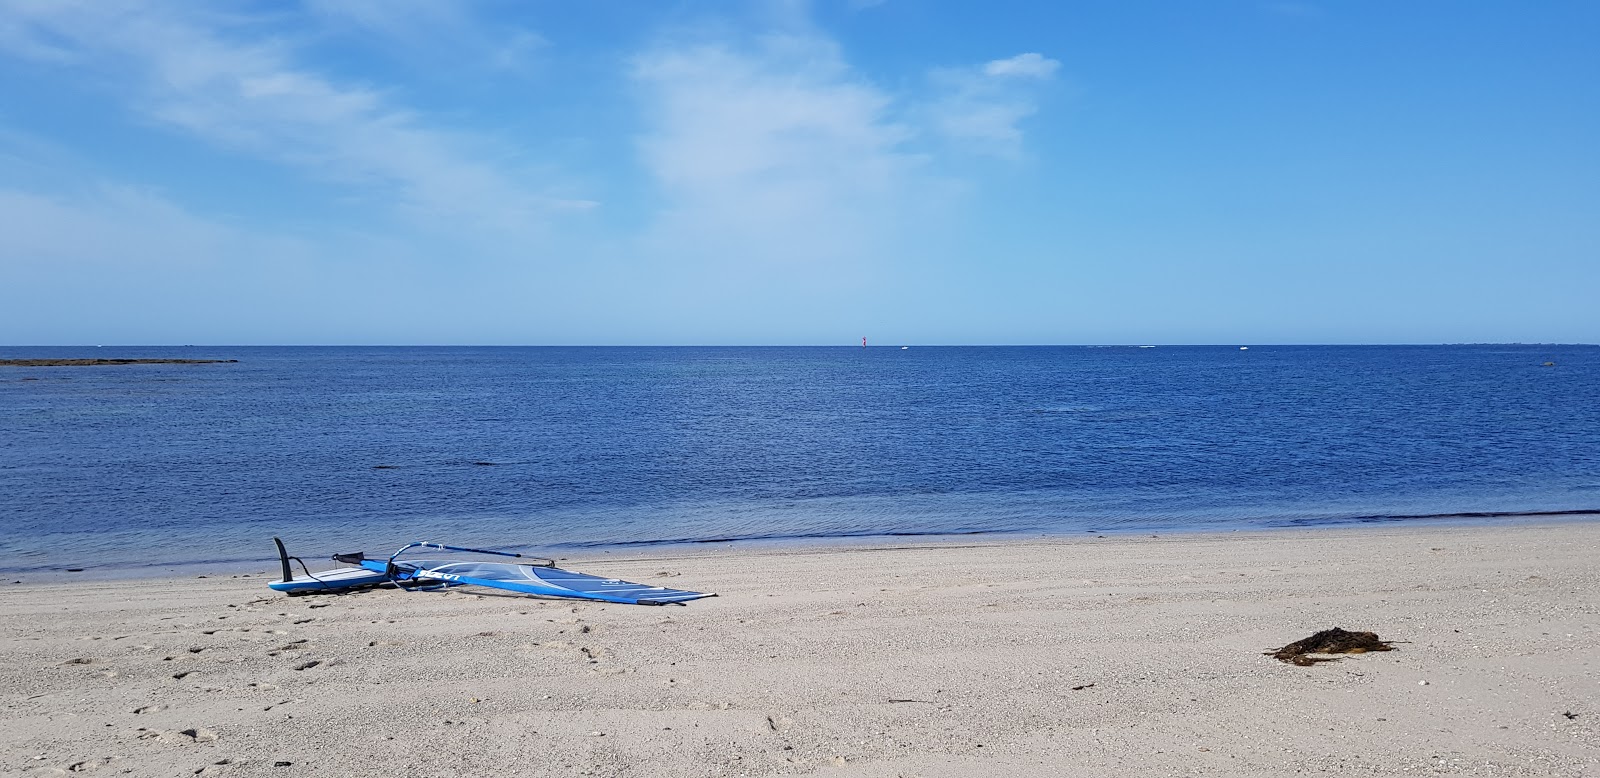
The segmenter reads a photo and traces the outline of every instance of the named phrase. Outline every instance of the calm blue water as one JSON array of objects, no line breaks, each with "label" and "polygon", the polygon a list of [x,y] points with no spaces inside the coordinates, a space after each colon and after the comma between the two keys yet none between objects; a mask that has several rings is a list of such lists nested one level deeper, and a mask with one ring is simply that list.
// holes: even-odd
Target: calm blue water
[{"label": "calm blue water", "polygon": [[1485,512],[1516,514],[1600,510],[1600,348],[1579,346],[1464,346],[1456,347],[866,348],[7,348],[0,357],[204,357],[240,359],[239,364],[0,369],[0,572],[11,575],[71,567],[110,570],[266,559],[275,534],[308,558],[339,550],[384,551],[413,539],[538,549],[734,539],[819,538],[894,534],[1196,530],[1433,518]]}]

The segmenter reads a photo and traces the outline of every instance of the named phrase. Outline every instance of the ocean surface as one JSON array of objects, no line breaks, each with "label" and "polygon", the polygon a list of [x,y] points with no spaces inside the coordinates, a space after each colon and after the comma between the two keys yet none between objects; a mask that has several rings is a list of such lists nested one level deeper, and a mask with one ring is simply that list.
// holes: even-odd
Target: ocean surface
[{"label": "ocean surface", "polygon": [[1389,347],[661,347],[292,347],[0,348],[0,358],[163,357],[237,359],[233,364],[0,368],[0,571],[10,580],[74,568],[101,574],[241,568],[273,557],[273,535],[308,560],[337,551],[387,552],[413,539],[580,556],[622,546],[720,541],[796,542],[899,535],[1210,531],[1307,525],[1445,521],[1511,522],[1600,511],[1600,346],[1491,346]]}]

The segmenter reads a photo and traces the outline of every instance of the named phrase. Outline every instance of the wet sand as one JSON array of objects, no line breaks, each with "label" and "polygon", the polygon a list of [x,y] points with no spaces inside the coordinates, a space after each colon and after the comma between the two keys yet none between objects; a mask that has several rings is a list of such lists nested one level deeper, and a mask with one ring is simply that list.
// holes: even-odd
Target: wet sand
[{"label": "wet sand", "polygon": [[[572,569],[721,594],[683,606],[642,607],[469,593],[375,591],[290,598],[265,589],[271,575],[136,582],[119,589],[85,582],[5,585],[0,592],[0,698],[6,709],[0,768],[5,775],[264,776],[343,775],[853,776],[1358,775],[1600,776],[1600,521],[1530,525],[1348,529],[772,550],[695,550],[664,557],[600,555],[563,562]],[[1331,626],[1375,632],[1398,649],[1300,668],[1261,654]]]}]

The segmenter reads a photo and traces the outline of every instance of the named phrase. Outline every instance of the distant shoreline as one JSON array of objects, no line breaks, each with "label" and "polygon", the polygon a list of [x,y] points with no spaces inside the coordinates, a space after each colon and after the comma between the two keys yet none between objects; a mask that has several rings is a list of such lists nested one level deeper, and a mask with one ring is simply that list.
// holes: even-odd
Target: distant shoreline
[{"label": "distant shoreline", "polygon": [[237,363],[237,359],[181,359],[147,358],[145,359],[0,359],[0,366],[29,367],[86,366],[122,365],[133,364],[190,364]]}]

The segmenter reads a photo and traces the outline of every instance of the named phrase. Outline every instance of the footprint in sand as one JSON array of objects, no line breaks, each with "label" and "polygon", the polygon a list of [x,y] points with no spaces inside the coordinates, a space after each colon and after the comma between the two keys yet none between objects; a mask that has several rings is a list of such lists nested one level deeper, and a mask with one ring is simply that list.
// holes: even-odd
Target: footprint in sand
[{"label": "footprint in sand", "polygon": [[202,728],[191,728],[180,731],[179,735],[189,740],[189,742],[198,743],[213,742],[219,740],[219,735],[212,731]]},{"label": "footprint in sand", "polygon": [[793,722],[789,717],[773,714],[766,717],[766,725],[770,731],[780,733],[787,730],[792,726]]},{"label": "footprint in sand", "polygon": [[81,761],[68,766],[68,771],[75,773],[82,773],[95,771],[98,768],[109,765],[114,761],[115,757],[100,757],[102,758]]},{"label": "footprint in sand", "polygon": [[274,684],[261,682],[253,682],[249,684],[249,688],[259,691],[271,691],[276,690],[280,687]]},{"label": "footprint in sand", "polygon": [[81,657],[79,658],[75,658],[62,663],[62,666],[87,665],[96,663],[98,660],[86,657]]},{"label": "footprint in sand", "polygon": [[140,727],[136,736],[139,740],[153,740],[163,743],[179,743],[188,744],[213,742],[219,740],[219,735],[211,730],[197,727],[183,730],[178,732],[172,732]]},{"label": "footprint in sand", "polygon": [[278,656],[284,652],[305,650],[309,648],[308,640],[304,639],[300,639],[278,647],[267,652],[267,656]]},{"label": "footprint in sand", "polygon": [[224,759],[194,771],[193,775],[202,776],[215,776],[224,774],[224,772],[232,762],[230,759]]},{"label": "footprint in sand", "polygon": [[160,704],[153,704],[134,709],[132,712],[135,714],[146,714],[158,712],[166,709],[167,706]]}]

